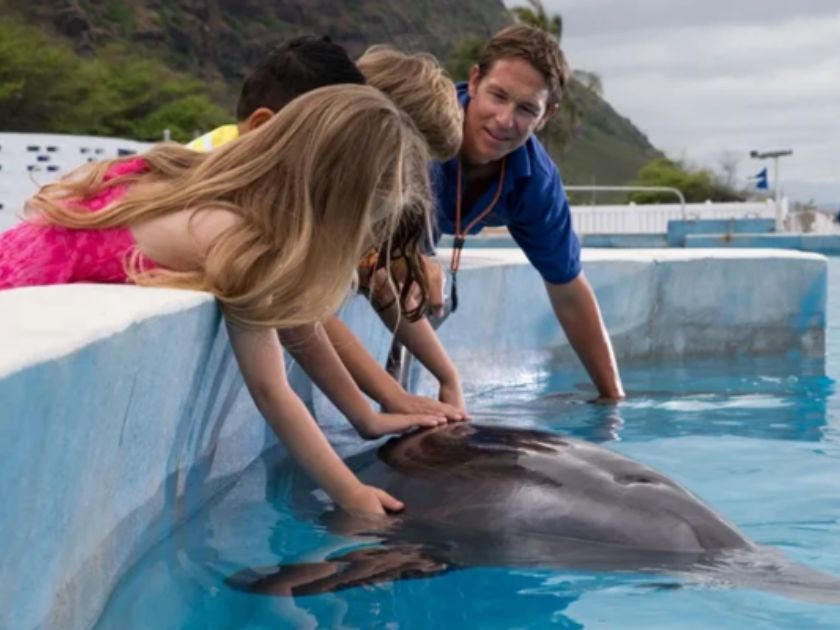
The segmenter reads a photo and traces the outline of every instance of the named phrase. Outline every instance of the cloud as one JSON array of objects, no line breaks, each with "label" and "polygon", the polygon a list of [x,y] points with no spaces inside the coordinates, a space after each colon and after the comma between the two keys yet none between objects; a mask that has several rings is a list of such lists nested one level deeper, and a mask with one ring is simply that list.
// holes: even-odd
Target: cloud
[{"label": "cloud", "polygon": [[732,150],[745,157],[739,166],[742,176],[757,171],[758,163],[746,157],[750,149],[792,148],[796,153],[783,161],[783,176],[800,181],[799,189],[809,181],[840,182],[840,46],[836,45],[840,27],[840,7],[836,0],[765,1],[751,0],[636,0],[629,2],[602,0],[543,0],[547,9],[564,17],[563,46],[573,66],[595,72],[603,78],[606,99],[622,114],[630,118],[659,149],[714,168],[723,150]]},{"label": "cloud", "polygon": [[[817,17],[836,14],[838,6],[835,0],[739,0],[640,0],[543,0],[544,5],[549,12],[563,15],[567,32],[582,35],[613,34],[626,34],[638,31],[651,31],[658,33],[673,28],[679,28],[689,25],[699,27],[717,27],[729,25],[772,25],[796,19],[804,15]],[[515,6],[526,2],[507,1],[508,6]]]}]

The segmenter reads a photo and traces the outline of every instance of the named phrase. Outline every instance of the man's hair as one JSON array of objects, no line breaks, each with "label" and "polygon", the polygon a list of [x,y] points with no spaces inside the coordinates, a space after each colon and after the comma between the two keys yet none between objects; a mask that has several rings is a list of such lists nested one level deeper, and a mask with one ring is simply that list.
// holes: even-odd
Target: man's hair
[{"label": "man's hair", "polygon": [[488,40],[481,52],[478,63],[480,77],[484,77],[498,60],[514,58],[526,61],[544,77],[549,91],[548,105],[554,105],[560,101],[562,94],[570,79],[571,71],[557,40],[544,30],[522,24],[516,24],[503,29]]},{"label": "man's hair", "polygon": [[246,77],[241,88],[235,111],[237,120],[243,121],[259,108],[264,107],[276,112],[297,97],[311,90],[334,84],[365,84],[365,79],[348,55],[344,48],[334,43],[327,37],[301,36],[287,41],[274,48]]}]

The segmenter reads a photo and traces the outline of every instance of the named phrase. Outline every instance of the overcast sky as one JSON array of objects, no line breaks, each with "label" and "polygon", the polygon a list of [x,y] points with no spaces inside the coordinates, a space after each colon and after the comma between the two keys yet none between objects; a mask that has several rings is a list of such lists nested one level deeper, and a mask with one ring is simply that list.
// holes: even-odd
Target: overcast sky
[{"label": "overcast sky", "polygon": [[[670,155],[685,158],[694,164],[717,168],[723,152],[734,152],[739,158],[739,176],[743,178],[760,170],[760,163],[747,157],[750,150],[794,149],[794,156],[780,160],[782,183],[793,197],[840,203],[840,0],[543,0],[548,11],[564,16],[563,47],[573,67],[595,72],[603,78],[605,99],[646,133],[653,144]],[[523,3],[505,0],[508,7]]]}]

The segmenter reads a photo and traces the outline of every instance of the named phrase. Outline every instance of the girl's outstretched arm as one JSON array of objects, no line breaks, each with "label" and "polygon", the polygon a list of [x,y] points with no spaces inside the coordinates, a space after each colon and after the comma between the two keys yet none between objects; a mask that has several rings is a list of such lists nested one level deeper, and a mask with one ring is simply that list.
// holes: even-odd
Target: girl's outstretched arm
[{"label": "girl's outstretched arm", "polygon": [[[428,319],[423,317],[413,322],[401,316],[394,285],[388,281],[388,275],[384,269],[378,269],[369,279],[368,297],[385,325],[395,333],[395,337],[410,353],[415,356],[439,382],[439,400],[459,410],[462,414],[462,419],[468,419],[460,376]],[[429,290],[429,304],[437,314],[442,315],[443,291],[443,275],[440,266],[432,259],[424,256],[423,261],[427,278],[426,283]],[[408,308],[416,307],[415,296],[409,296]],[[398,266],[395,271],[398,278],[402,272]],[[360,276],[367,269],[360,267]],[[328,330],[332,338],[334,332]],[[377,304],[387,305],[378,308]],[[356,373],[351,369],[357,380]]]},{"label": "girl's outstretched arm", "polygon": [[[430,326],[431,339],[425,338],[428,343],[423,346],[423,339],[419,343],[422,347],[419,352],[429,363],[422,361],[441,383],[441,393],[445,382],[454,386],[456,395],[442,398],[440,402],[406,392],[367,351],[344,322],[333,316],[324,322],[324,327],[337,352],[354,379],[366,394],[380,403],[386,411],[393,412],[419,414],[443,414],[451,421],[461,421],[470,418],[465,410],[457,371],[452,367],[451,372],[445,372],[445,365],[452,365]],[[435,365],[434,359],[422,351],[429,348],[434,352],[438,347],[441,354],[435,355],[441,362]],[[418,349],[417,339],[413,338],[412,346],[405,344],[411,350]],[[431,366],[438,367],[437,373]],[[444,377],[453,379],[444,381]],[[398,333],[398,338],[405,342]]]},{"label": "girl's outstretched arm", "polygon": [[439,382],[439,399],[462,411],[467,418],[466,405],[459,373],[449,357],[430,322],[425,317],[413,322],[404,317],[400,317],[396,302],[379,312],[380,317],[389,329],[394,330],[396,339],[402,343],[426,368]]},{"label": "girl's outstretched arm", "polygon": [[[280,337],[283,344],[312,380],[348,419],[362,437],[373,439],[389,433],[399,433],[414,427],[432,427],[445,424],[447,407],[443,405],[430,409],[409,409],[403,412],[383,413],[376,412],[358,387],[333,346],[322,325],[317,324],[297,327],[280,331]],[[385,381],[393,381],[388,375],[384,374]]]},{"label": "girl's outstretched arm", "polygon": [[336,453],[306,407],[289,386],[286,376],[282,349],[276,331],[272,329],[243,329],[228,322],[228,331],[234,353],[246,384],[260,412],[296,461],[331,498],[344,509],[382,514],[388,511],[400,511],[403,507],[402,503],[380,489],[362,484]]}]

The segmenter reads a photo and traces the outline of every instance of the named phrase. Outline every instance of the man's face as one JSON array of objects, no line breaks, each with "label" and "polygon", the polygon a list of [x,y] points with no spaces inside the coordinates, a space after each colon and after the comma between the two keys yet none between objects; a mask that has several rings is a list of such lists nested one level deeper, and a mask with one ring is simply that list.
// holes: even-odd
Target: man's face
[{"label": "man's face", "polygon": [[534,131],[539,130],[553,112],[547,112],[548,88],[542,75],[526,61],[518,58],[498,59],[484,77],[480,77],[477,66],[472,69],[469,82],[470,103],[466,109],[462,155],[469,163],[479,165],[500,159],[522,145]]}]

